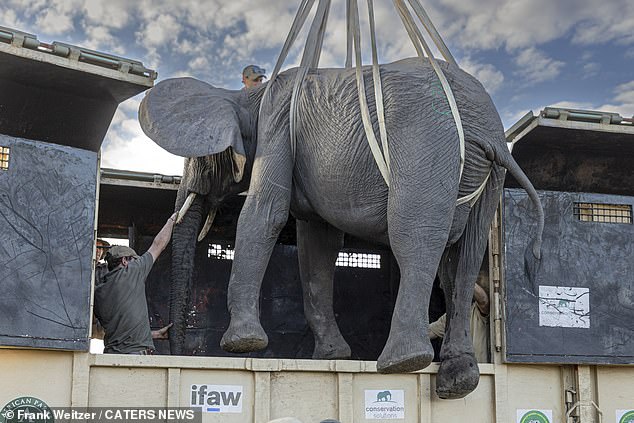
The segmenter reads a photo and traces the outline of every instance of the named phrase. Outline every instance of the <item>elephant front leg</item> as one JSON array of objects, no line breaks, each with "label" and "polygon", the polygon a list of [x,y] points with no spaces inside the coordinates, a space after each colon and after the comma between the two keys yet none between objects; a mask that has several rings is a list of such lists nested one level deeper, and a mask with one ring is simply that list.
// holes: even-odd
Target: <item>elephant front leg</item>
[{"label": "elephant front leg", "polygon": [[261,284],[272,252],[278,237],[288,218],[290,204],[292,165],[288,140],[280,138],[279,133],[276,137],[264,136],[269,142],[259,144],[254,163],[250,187],[238,221],[236,237],[235,254],[228,289],[228,307],[231,318],[230,324],[221,340],[221,347],[227,352],[249,352],[264,349],[268,344],[268,338],[260,323],[259,314],[259,305]]},{"label": "elephant front leg", "polygon": [[337,325],[333,309],[333,283],[336,259],[343,244],[343,233],[337,229],[326,223],[312,221],[308,222],[297,220],[297,239],[300,274],[303,288],[304,308],[306,318],[314,334],[315,344],[313,359],[332,359],[349,358],[351,354],[351,349],[343,337]]},{"label": "elephant front leg", "polygon": [[268,345],[268,338],[261,325],[259,317],[260,310],[259,306],[261,285],[271,255],[279,234],[286,222],[288,215],[288,203],[282,196],[279,192],[271,197],[273,201],[267,199],[263,201],[256,196],[248,196],[239,218],[236,239],[235,254],[228,289],[228,307],[231,318],[230,325],[221,340],[221,346],[225,351],[238,353],[255,351],[263,349]]}]

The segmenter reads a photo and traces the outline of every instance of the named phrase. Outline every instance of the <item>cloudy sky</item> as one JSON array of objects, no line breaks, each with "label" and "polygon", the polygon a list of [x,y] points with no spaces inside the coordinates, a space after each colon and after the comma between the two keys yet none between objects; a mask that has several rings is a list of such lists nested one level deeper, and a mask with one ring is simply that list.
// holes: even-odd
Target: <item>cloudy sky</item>
[{"label": "cloudy sky", "polygon": [[[480,79],[489,91],[507,128],[529,110],[537,112],[547,105],[614,111],[625,117],[634,116],[634,9],[630,0],[421,0],[460,65]],[[159,73],[159,79],[188,75],[225,88],[240,89],[241,68],[253,62],[270,71],[273,67],[300,1],[285,0],[1,0],[0,5],[0,25],[35,34],[41,42],[60,41],[139,60]],[[175,175],[182,173],[182,160],[163,151],[143,135],[137,121],[138,96],[125,102],[119,107],[102,148],[102,166]],[[387,62],[415,55],[390,0],[375,0],[380,61]],[[342,66],[345,58],[345,0],[334,0],[321,61],[321,66]],[[300,42],[285,64],[291,66],[297,64],[301,49]],[[359,0],[361,16],[366,16],[365,2]]]}]

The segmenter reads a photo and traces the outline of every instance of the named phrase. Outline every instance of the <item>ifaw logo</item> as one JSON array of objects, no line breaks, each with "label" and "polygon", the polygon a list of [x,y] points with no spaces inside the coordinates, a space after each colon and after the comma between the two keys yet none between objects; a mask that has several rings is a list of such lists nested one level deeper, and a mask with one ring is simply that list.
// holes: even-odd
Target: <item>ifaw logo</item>
[{"label": "ifaw logo", "polygon": [[203,412],[218,413],[242,413],[243,386],[230,385],[219,385],[193,384],[191,387],[190,406],[201,408]]}]

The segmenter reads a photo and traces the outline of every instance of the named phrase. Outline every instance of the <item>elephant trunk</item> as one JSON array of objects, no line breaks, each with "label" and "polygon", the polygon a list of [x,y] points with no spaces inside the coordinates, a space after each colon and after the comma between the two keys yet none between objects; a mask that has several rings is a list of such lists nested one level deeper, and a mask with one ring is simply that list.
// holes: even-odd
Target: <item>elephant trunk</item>
[{"label": "elephant trunk", "polygon": [[202,222],[203,210],[203,197],[199,195],[191,199],[188,210],[183,213],[179,213],[180,223],[174,226],[172,241],[172,277],[169,302],[170,308],[169,314],[170,320],[174,325],[170,331],[170,350],[172,355],[183,355],[186,329],[194,270],[194,261],[197,243],[197,235]]}]

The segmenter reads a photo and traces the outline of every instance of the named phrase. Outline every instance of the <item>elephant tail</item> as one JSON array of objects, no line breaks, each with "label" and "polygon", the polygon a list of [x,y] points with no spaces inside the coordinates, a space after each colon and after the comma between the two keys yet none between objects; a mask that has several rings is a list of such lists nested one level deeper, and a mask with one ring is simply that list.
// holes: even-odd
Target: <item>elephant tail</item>
[{"label": "elephant tail", "polygon": [[541,264],[541,252],[544,224],[544,211],[537,192],[531,182],[512,156],[509,150],[504,146],[496,155],[496,162],[501,166],[507,169],[520,185],[527,193],[533,204],[537,213],[538,221],[537,229],[532,242],[527,249],[524,255],[525,270],[534,293],[536,293],[535,278]]}]

